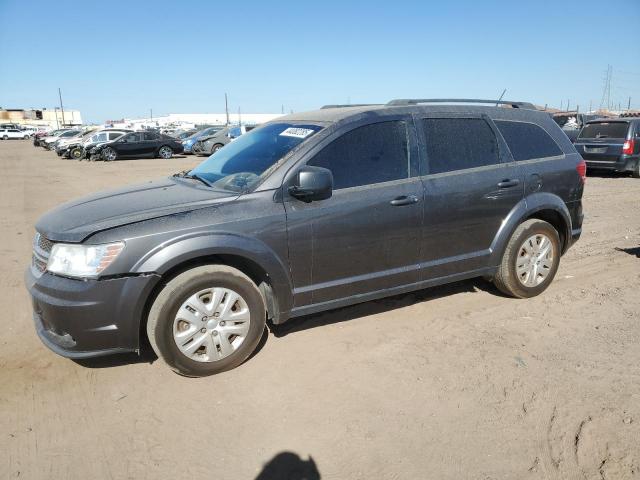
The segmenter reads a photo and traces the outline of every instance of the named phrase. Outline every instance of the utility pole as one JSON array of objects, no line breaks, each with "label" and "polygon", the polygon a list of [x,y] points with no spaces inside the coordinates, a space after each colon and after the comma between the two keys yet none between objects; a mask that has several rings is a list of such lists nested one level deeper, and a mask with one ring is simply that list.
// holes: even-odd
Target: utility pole
[{"label": "utility pole", "polygon": [[627,111],[630,111],[631,99],[631,98],[629,95],[628,102]]},{"label": "utility pole", "polygon": [[228,102],[227,93],[225,93],[225,103],[226,121],[226,126],[229,126],[229,119]]},{"label": "utility pole", "polygon": [[590,100],[589,107],[589,113],[591,113],[592,109],[592,100]]},{"label": "utility pole", "polygon": [[150,111],[150,122],[153,122],[153,112],[151,108]]},{"label": "utility pole", "polygon": [[60,88],[58,89],[59,91],[60,107],[62,115],[62,125],[64,128],[65,123],[64,112],[62,100],[61,94],[61,90]]},{"label": "utility pole", "polygon": [[239,126],[242,126],[241,117],[241,109],[242,108],[238,107],[238,120]]},{"label": "utility pole", "polygon": [[569,107],[570,101],[568,98],[567,103],[566,109],[567,107],[567,112],[569,111]]},{"label": "utility pole", "polygon": [[563,109],[563,100],[561,100],[560,110],[562,111]]},{"label": "utility pole", "polygon": [[54,111],[56,122],[56,129],[57,129],[61,128],[59,126],[58,116],[57,107],[54,107]]}]

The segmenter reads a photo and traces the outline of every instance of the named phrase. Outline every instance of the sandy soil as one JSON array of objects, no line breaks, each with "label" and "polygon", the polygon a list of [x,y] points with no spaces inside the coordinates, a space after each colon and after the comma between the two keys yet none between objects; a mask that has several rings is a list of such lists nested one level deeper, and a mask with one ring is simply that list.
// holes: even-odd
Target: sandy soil
[{"label": "sandy soil", "polygon": [[[0,338],[0,478],[54,479],[151,478],[254,479],[267,466],[259,478],[388,479],[398,478],[477,479],[640,479],[640,180],[618,176],[590,176],[584,200],[586,216],[583,238],[563,259],[556,281],[542,296],[528,300],[506,299],[481,279],[368,303],[301,319],[269,335],[258,354],[235,371],[203,379],[181,378],[156,360],[126,356],[79,364],[54,355],[39,342],[32,327],[30,304],[21,276],[29,261],[34,222],[42,213],[63,201],[97,190],[169,174],[197,163],[195,158],[125,161],[109,164],[66,161],[22,141],[0,142],[0,212],[1,244],[0,306],[3,312]],[[293,469],[300,475],[288,477],[281,472]]]}]

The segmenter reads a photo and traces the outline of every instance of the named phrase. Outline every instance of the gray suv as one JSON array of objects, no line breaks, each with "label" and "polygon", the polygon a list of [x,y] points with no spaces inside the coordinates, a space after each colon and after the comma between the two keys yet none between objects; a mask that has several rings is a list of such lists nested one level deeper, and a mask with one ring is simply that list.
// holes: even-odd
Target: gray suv
[{"label": "gray suv", "polygon": [[567,137],[549,115],[524,102],[501,102],[501,107],[483,105],[494,101],[394,100],[386,105],[338,106],[278,118],[238,138],[193,169],[164,179],[96,194],[58,207],[37,221],[32,263],[26,274],[37,332],[45,345],[62,356],[79,358],[140,349],[146,335],[156,354],[178,373],[190,376],[207,375],[237,367],[255,350],[269,320],[276,325],[295,317],[478,276],[492,279],[500,290],[519,299],[543,293],[555,276],[561,256],[580,237],[583,214],[581,204],[586,166]]}]

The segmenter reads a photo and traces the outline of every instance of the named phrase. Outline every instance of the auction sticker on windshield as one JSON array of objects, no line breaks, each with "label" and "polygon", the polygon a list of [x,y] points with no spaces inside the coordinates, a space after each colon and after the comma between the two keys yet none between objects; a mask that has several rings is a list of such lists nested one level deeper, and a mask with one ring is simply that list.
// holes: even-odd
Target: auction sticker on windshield
[{"label": "auction sticker on windshield", "polygon": [[302,128],[289,127],[283,131],[280,135],[281,136],[293,137],[303,139],[312,134],[315,130]]}]

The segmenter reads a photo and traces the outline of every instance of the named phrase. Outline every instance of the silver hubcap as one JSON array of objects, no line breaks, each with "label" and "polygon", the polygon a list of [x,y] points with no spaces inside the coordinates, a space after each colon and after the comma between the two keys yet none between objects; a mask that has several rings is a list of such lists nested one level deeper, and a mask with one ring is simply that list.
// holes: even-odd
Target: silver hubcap
[{"label": "silver hubcap", "polygon": [[166,159],[171,157],[172,153],[171,149],[167,147],[162,147],[159,152],[161,157]]},{"label": "silver hubcap", "polygon": [[201,362],[212,362],[220,360],[228,356],[240,347],[249,332],[250,322],[250,313],[247,303],[241,295],[234,291],[226,288],[215,287],[202,290],[189,297],[180,307],[173,322],[173,336],[177,346],[184,355],[193,360]]},{"label": "silver hubcap", "polygon": [[536,234],[526,239],[519,250],[516,262],[516,273],[519,280],[524,286],[533,287],[540,285],[548,276],[553,266],[554,258],[554,246],[550,239],[544,234]]},{"label": "silver hubcap", "polygon": [[112,149],[107,149],[104,154],[105,158],[110,161],[114,160],[116,158],[116,154],[114,150]]}]

